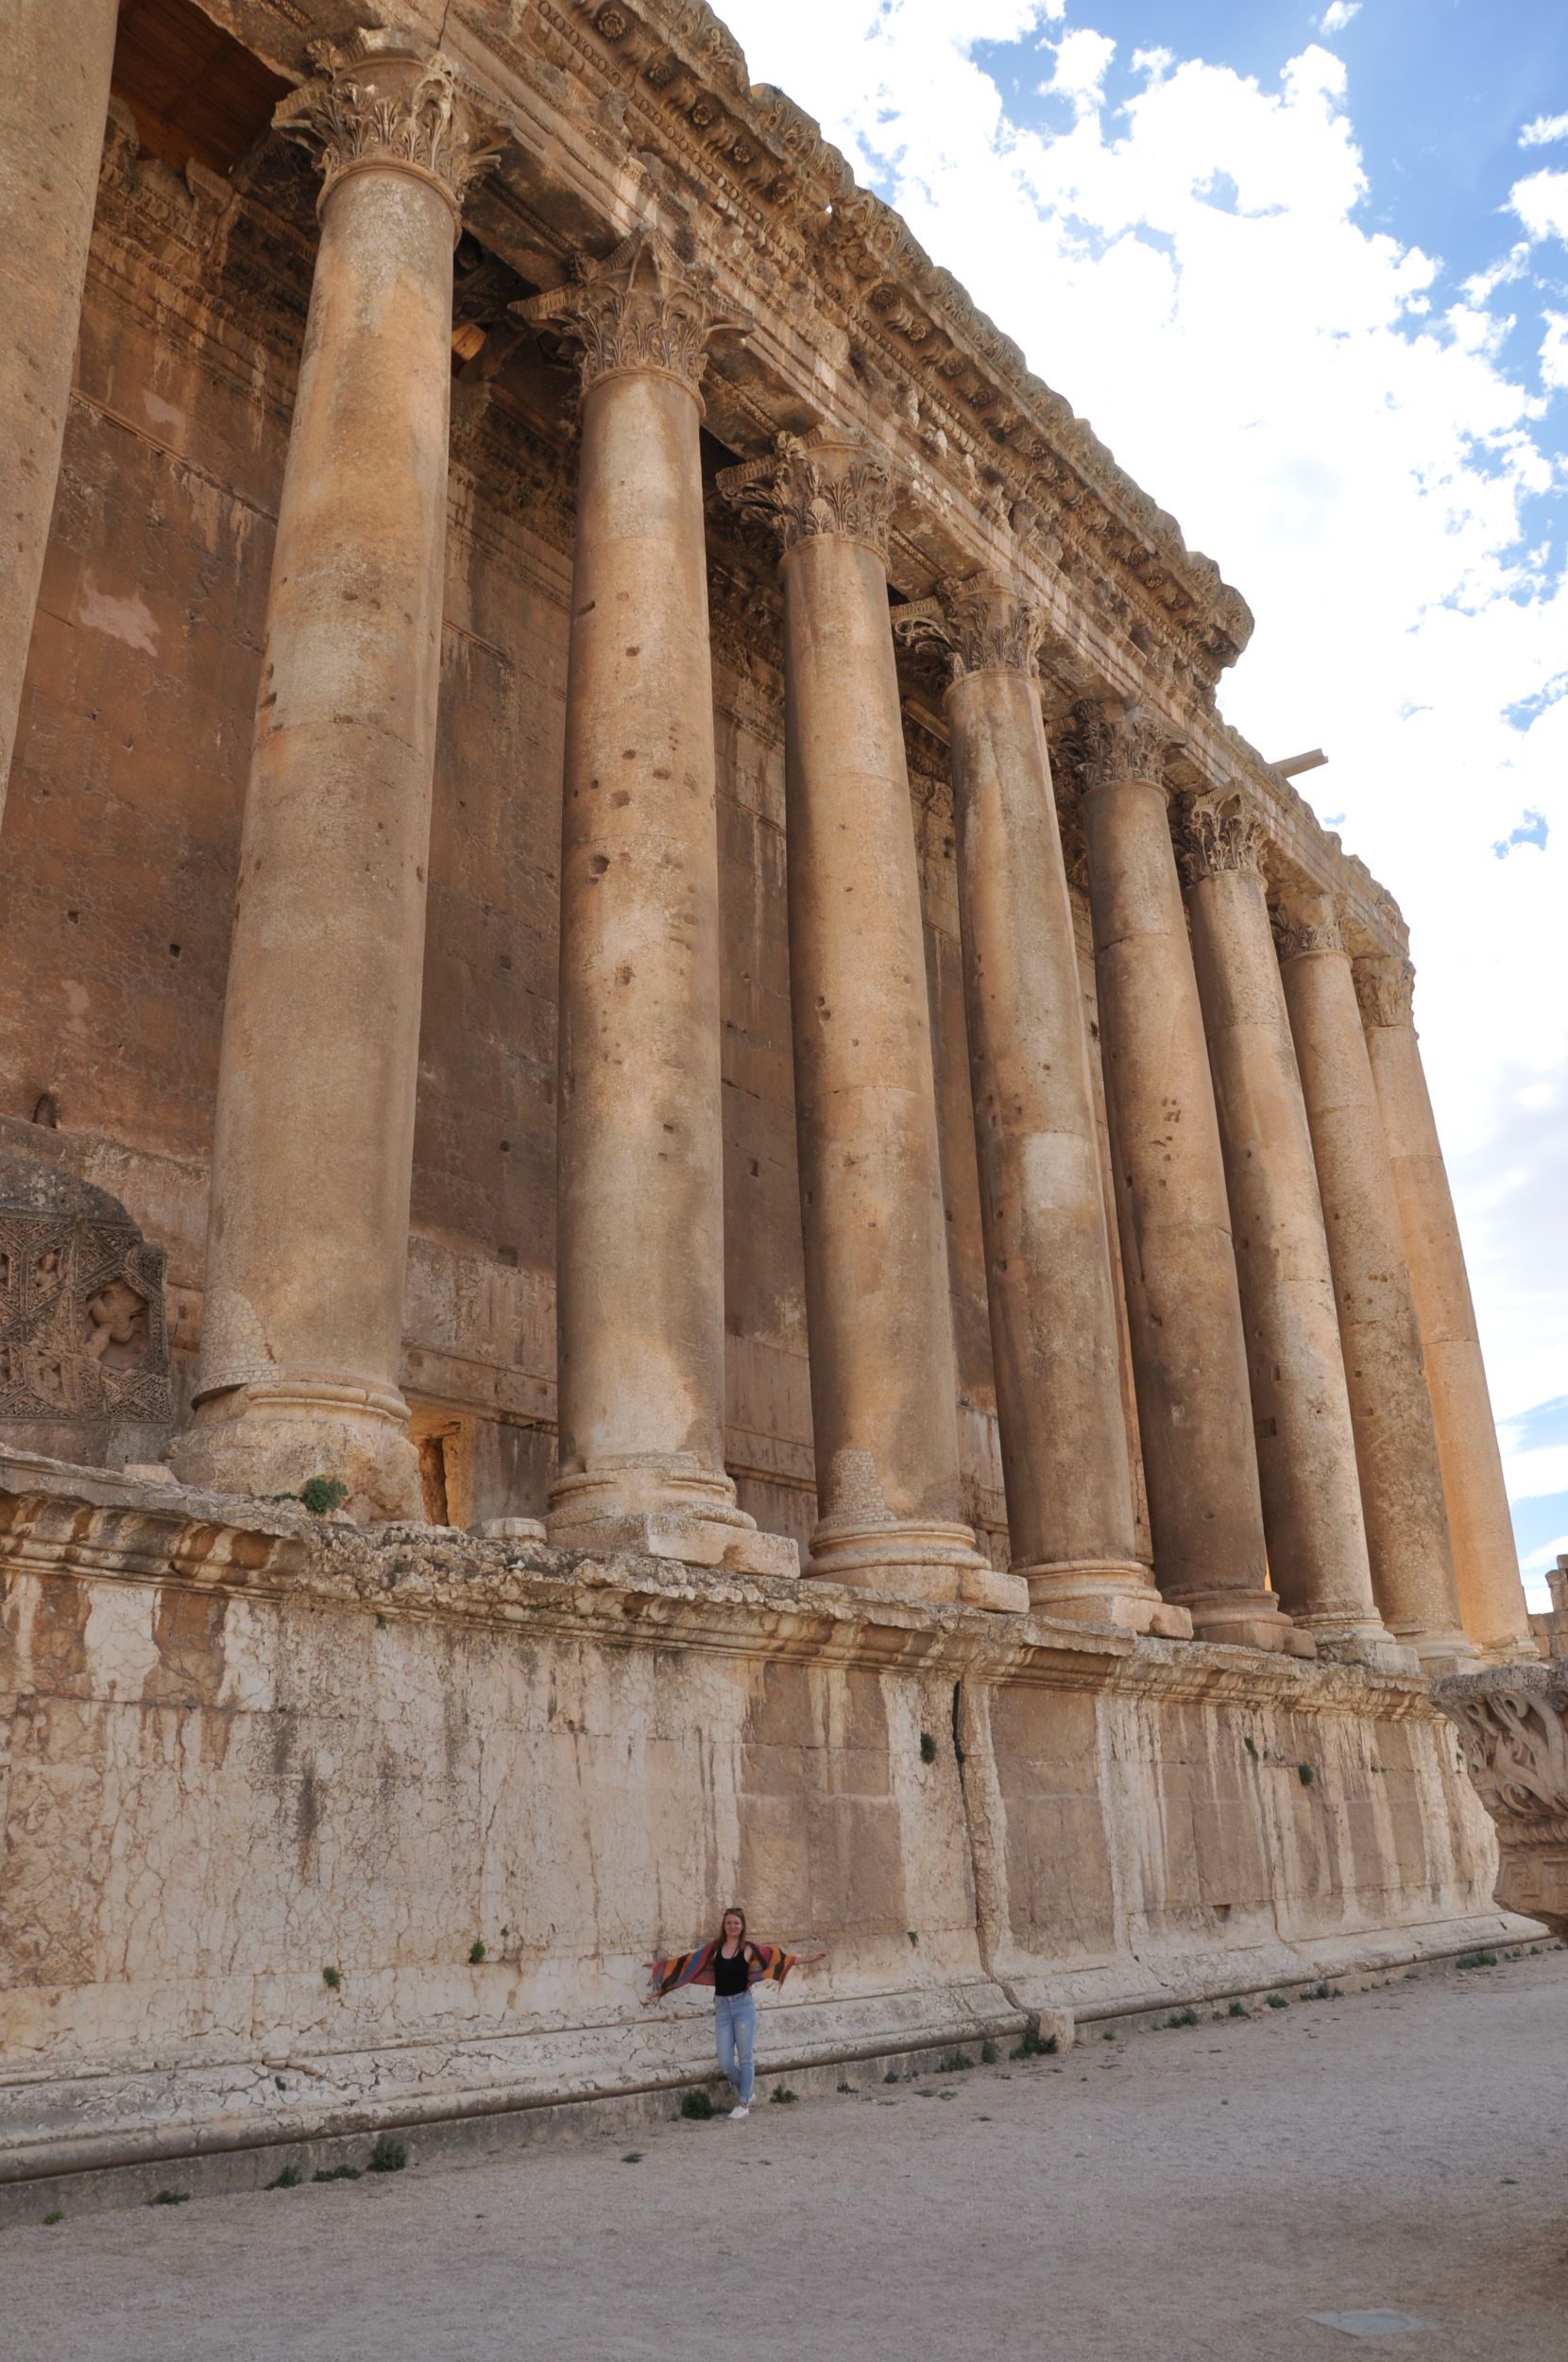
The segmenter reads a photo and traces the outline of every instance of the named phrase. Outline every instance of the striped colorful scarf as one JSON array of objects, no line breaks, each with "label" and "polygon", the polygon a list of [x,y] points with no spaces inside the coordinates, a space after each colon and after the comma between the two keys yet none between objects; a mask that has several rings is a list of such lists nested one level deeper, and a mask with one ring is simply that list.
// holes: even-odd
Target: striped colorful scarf
[{"label": "striped colorful scarf", "polygon": [[[716,1938],[700,1948],[653,1962],[649,1997],[663,1997],[691,1985],[715,1985],[714,1961],[722,1943]],[[748,1989],[767,1980],[780,1987],[791,1968],[796,1964],[796,1957],[777,1947],[747,1940],[747,1948],[753,1957],[748,1962]]]}]

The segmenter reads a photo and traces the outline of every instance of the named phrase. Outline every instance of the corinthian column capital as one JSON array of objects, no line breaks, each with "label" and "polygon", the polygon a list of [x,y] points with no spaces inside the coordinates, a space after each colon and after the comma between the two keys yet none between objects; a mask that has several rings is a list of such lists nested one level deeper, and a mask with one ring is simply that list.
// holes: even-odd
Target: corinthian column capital
[{"label": "corinthian column capital", "polygon": [[1325,892],[1300,890],[1287,892],[1270,914],[1279,958],[1283,962],[1314,953],[1344,953],[1340,899]]},{"label": "corinthian column capital", "polygon": [[753,323],[748,314],[717,302],[709,285],[685,265],[671,244],[655,228],[640,224],[603,261],[578,263],[572,278],[558,288],[525,300],[512,309],[528,323],[552,323],[577,348],[584,394],[601,378],[622,369],[673,376],[695,395],[707,367],[708,339],[720,328],[748,333]]},{"label": "corinthian column capital", "polygon": [[936,595],[894,609],[895,635],[907,645],[931,647],[946,659],[951,682],[971,674],[995,670],[1031,676],[1042,640],[1043,619],[1037,606],[998,576],[980,573],[968,577],[949,577],[939,583]]},{"label": "corinthian column capital", "polygon": [[773,524],[783,556],[808,539],[834,534],[867,544],[885,564],[895,488],[892,471],[883,454],[867,439],[851,432],[822,426],[802,436],[780,435],[772,455],[721,472],[717,480],[721,494],[736,507],[763,513]]},{"label": "corinthian column capital", "polygon": [[1065,746],[1077,764],[1082,792],[1124,782],[1139,782],[1151,785],[1169,796],[1164,771],[1169,736],[1159,720],[1138,706],[1089,700],[1075,707]]},{"label": "corinthian column capital", "polygon": [[1353,963],[1353,975],[1364,1027],[1411,1027],[1413,1023],[1413,989],[1416,970],[1407,957],[1382,954],[1356,958]]},{"label": "corinthian column capital", "polygon": [[1261,875],[1262,852],[1268,836],[1259,816],[1238,793],[1214,793],[1196,799],[1189,808],[1178,852],[1188,887],[1225,872],[1250,872]]},{"label": "corinthian column capital", "polygon": [[445,56],[397,31],[374,28],[357,31],[342,43],[315,40],[309,47],[319,75],[287,95],[274,111],[273,128],[312,153],[323,175],[318,213],[343,179],[369,168],[401,170],[435,185],[452,210],[455,240],[465,191],[494,163],[503,142],[503,128],[482,112]]}]

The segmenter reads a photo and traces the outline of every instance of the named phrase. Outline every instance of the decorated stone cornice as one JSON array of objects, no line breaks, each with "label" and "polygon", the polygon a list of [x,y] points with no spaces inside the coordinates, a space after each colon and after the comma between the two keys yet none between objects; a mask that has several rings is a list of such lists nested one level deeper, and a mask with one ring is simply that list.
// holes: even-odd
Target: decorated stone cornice
[{"label": "decorated stone cornice", "polygon": [[1270,915],[1280,961],[1319,953],[1344,954],[1341,899],[1332,893],[1293,893],[1285,896]]},{"label": "decorated stone cornice", "polygon": [[502,128],[486,118],[445,55],[394,31],[375,28],[357,31],[340,44],[319,39],[308,46],[319,75],[284,97],[273,113],[274,129],[311,151],[323,175],[318,210],[346,177],[367,168],[399,169],[423,179],[440,189],[460,226],[463,198],[469,185],[497,160],[503,141]]},{"label": "decorated stone cornice", "polygon": [[1168,796],[1166,769],[1169,744],[1168,731],[1160,720],[1139,706],[1097,700],[1081,703],[1073,710],[1071,727],[1060,744],[1075,769],[1081,794],[1114,784],[1132,782],[1150,784]]},{"label": "decorated stone cornice", "polygon": [[577,347],[584,393],[602,377],[622,370],[651,371],[672,376],[696,393],[707,366],[708,340],[721,328],[745,334],[753,326],[750,315],[716,301],[710,287],[686,265],[666,238],[656,228],[639,226],[603,261],[578,263],[571,280],[557,289],[529,298],[512,307],[518,317],[535,325],[551,324]]},{"label": "decorated stone cornice", "polygon": [[870,546],[885,563],[895,498],[894,477],[885,457],[868,439],[847,431],[822,426],[802,436],[781,434],[772,455],[722,471],[716,480],[722,495],[737,509],[762,514],[774,527],[782,557],[807,540],[828,535],[842,536]]},{"label": "decorated stone cornice", "polygon": [[1269,837],[1263,820],[1252,804],[1237,792],[1214,793],[1195,799],[1188,808],[1178,851],[1184,875],[1189,886],[1229,871],[1261,874],[1263,850]]},{"label": "decorated stone cornice", "polygon": [[979,672],[1000,671],[1032,676],[1043,635],[1043,621],[1038,606],[998,576],[980,573],[943,580],[935,595],[894,609],[895,635],[907,646],[929,648],[945,660],[951,683]]},{"label": "decorated stone cornice", "polygon": [[1353,973],[1364,1027],[1409,1027],[1413,1021],[1414,965],[1406,958],[1393,955],[1357,957],[1353,964]]}]

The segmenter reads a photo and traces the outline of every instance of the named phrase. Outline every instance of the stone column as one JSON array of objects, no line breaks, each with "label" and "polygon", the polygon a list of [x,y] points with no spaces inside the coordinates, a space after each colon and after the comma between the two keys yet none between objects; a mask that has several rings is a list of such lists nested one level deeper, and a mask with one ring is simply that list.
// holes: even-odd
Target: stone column
[{"label": "stone column", "polygon": [[1165,1598],[1189,1609],[1197,1637],[1310,1654],[1311,1640],[1294,1633],[1266,1578],[1266,1552],[1243,1329],[1213,1087],[1167,808],[1162,734],[1137,711],[1093,704],[1077,711],[1104,1069],[1156,1580]]},{"label": "stone column", "polygon": [[1284,899],[1276,924],[1281,968],[1308,1120],[1325,1222],[1376,1602],[1388,1629],[1415,1649],[1425,1670],[1444,1671],[1474,1656],[1460,1628],[1440,1471],[1391,1172],[1348,958],[1332,898],[1304,894]]},{"label": "stone column", "polygon": [[1271,1582],[1293,1618],[1329,1653],[1414,1669],[1415,1659],[1392,1643],[1376,1612],[1357,1476],[1355,1445],[1312,1145],[1260,868],[1264,830],[1238,796],[1210,796],[1192,806],[1184,847],[1193,951],[1216,1096],[1249,1361],[1254,1434]]},{"label": "stone column", "polygon": [[1466,1634],[1490,1662],[1530,1660],[1538,1655],[1528,1618],[1465,1259],[1412,1018],[1413,967],[1401,956],[1358,958],[1353,966],[1374,1086],[1383,1121],[1421,1338],[1446,1502],[1461,1620]]},{"label": "stone column", "polygon": [[420,1515],[417,1464],[399,1383],[419,1021],[428,843],[439,670],[447,473],[452,253],[463,190],[482,165],[479,128],[445,59],[374,30],[320,52],[325,71],[279,107],[277,127],[320,155],[321,232],[278,525],[225,1012],[212,1173],[206,1292],[195,1416],[176,1460],[186,1480],[237,1491],[281,1492],[320,1475],[347,1484],[349,1509],[363,1517]]},{"label": "stone column", "polygon": [[889,471],[869,443],[822,427],[805,438],[782,437],[777,456],[730,471],[719,480],[726,496],[771,515],[781,541],[786,624],[788,874],[793,1019],[819,1517],[810,1573],[909,1598],[1026,1607],[1027,1584],[988,1567],[962,1516],[956,1377],[917,866],[887,592],[886,550],[894,495]]},{"label": "stone column", "polygon": [[1044,727],[1033,673],[1040,634],[1039,612],[1005,582],[981,576],[942,584],[938,596],[893,611],[898,636],[940,647],[951,674],[944,703],[950,732],[965,998],[995,1377],[1014,1571],[1027,1580],[1031,1604],[1046,1611],[1134,1629],[1191,1629],[1184,1611],[1165,1607],[1136,1555],[1129,1441],[1121,1404],[1116,1319],[1076,947]]},{"label": "stone column", "polygon": [[719,311],[655,230],[640,228],[572,283],[517,307],[530,320],[555,323],[581,350],[583,402],[563,796],[557,1251],[559,1454],[548,1525],[554,1540],[602,1549],[628,1548],[754,1572],[798,1573],[793,1542],[758,1534],[725,1471],[722,1093],[716,781],[698,388],[712,331],[749,324]]},{"label": "stone column", "polygon": [[0,811],[9,777],[23,684],[56,492],[104,141],[118,0],[74,0],[67,32],[59,0],[9,0],[0,83],[0,417],[6,423],[0,441]]}]

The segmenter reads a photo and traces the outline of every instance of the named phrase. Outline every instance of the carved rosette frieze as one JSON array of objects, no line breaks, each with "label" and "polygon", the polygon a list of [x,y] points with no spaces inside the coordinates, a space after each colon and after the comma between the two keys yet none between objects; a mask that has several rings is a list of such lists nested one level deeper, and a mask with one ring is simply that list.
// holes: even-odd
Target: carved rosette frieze
[{"label": "carved rosette frieze", "polygon": [[1226,872],[1248,872],[1260,875],[1267,832],[1258,815],[1240,794],[1233,792],[1200,796],[1189,806],[1178,846],[1179,858],[1185,881],[1189,887]]},{"label": "carved rosette frieze", "polygon": [[500,156],[503,128],[484,114],[446,57],[391,31],[366,28],[339,43],[318,39],[308,45],[319,77],[306,82],[281,101],[273,116],[274,129],[309,150],[324,176],[317,211],[348,175],[372,168],[404,170],[436,185],[453,211],[455,236],[466,191]]},{"label": "carved rosette frieze", "polygon": [[1289,893],[1270,914],[1280,961],[1314,954],[1327,953],[1343,954],[1345,949],[1341,922],[1341,907],[1338,898],[1328,893]]},{"label": "carved rosette frieze", "polygon": [[1411,1027],[1413,1019],[1414,966],[1408,959],[1398,955],[1377,955],[1358,958],[1353,964],[1353,974],[1364,1027]]},{"label": "carved rosette frieze", "polygon": [[689,268],[667,239],[652,226],[640,225],[602,261],[578,263],[572,278],[559,288],[529,298],[512,307],[517,316],[534,325],[551,325],[577,349],[584,394],[601,378],[624,369],[673,376],[696,395],[707,367],[709,338],[721,329],[746,334],[752,326],[751,316],[718,300],[710,286]]},{"label": "carved rosette frieze", "polygon": [[780,435],[773,455],[722,471],[717,480],[720,492],[734,507],[764,516],[775,529],[782,557],[808,539],[837,534],[870,546],[885,564],[895,493],[892,471],[878,448],[861,436],[821,426],[805,436]]},{"label": "carved rosette frieze", "polygon": [[1148,784],[1169,796],[1165,771],[1169,736],[1164,725],[1139,706],[1090,701],[1074,707],[1071,728],[1062,744],[1075,768],[1081,794],[1110,785],[1133,782]]},{"label": "carved rosette frieze", "polygon": [[950,683],[975,673],[997,671],[1032,676],[1043,635],[1043,620],[1038,607],[998,577],[979,573],[966,578],[951,577],[940,583],[935,596],[908,604],[894,611],[895,635],[907,646],[930,650],[946,661]]}]

